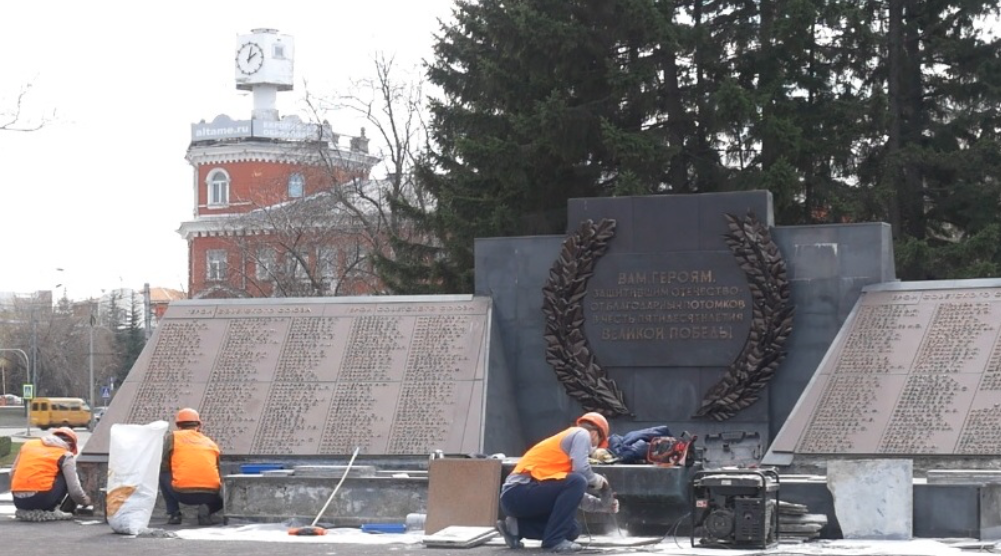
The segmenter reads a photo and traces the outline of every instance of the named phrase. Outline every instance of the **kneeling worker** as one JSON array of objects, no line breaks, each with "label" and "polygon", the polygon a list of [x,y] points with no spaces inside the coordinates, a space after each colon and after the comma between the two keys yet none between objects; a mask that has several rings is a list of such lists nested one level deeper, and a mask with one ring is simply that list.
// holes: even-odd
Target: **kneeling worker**
[{"label": "kneeling worker", "polygon": [[168,515],[168,524],[177,525],[183,523],[179,504],[198,505],[198,525],[215,525],[225,521],[216,513],[223,509],[223,501],[220,494],[221,480],[219,468],[220,450],[214,441],[200,432],[201,421],[196,409],[185,408],[178,411],[175,421],[177,429],[165,437],[160,477],[160,488],[163,495]]},{"label": "kneeling worker", "polygon": [[605,478],[593,472],[588,457],[594,448],[607,446],[610,426],[603,415],[590,411],[577,419],[576,425],[541,441],[527,451],[502,486],[500,502],[507,517],[496,525],[510,548],[522,548],[521,538],[542,539],[542,547],[557,552],[578,552],[583,546],[573,541],[580,535],[581,529],[575,518],[576,511],[618,513],[618,501],[611,497],[600,498],[587,493],[588,486],[598,492],[610,488]]},{"label": "kneeling worker", "polygon": [[11,490],[15,508],[19,510],[32,510],[53,511],[58,507],[67,512],[74,512],[77,506],[90,506],[92,502],[89,496],[83,490],[76,469],[77,435],[71,428],[59,427],[50,434],[41,438],[29,440],[23,444],[13,465],[11,473]]}]

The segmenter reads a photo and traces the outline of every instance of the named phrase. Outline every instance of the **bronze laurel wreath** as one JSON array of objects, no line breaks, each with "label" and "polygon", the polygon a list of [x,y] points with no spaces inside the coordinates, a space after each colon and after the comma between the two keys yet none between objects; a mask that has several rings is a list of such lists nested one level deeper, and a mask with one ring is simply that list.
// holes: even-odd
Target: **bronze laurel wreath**
[{"label": "bronze laurel wreath", "polygon": [[718,421],[726,420],[758,400],[760,391],[765,387],[786,355],[783,347],[792,329],[793,308],[790,303],[790,284],[787,278],[786,265],[767,228],[749,211],[747,217],[742,220],[730,214],[726,214],[729,230],[723,237],[746,276],[752,296],[753,312],[751,328],[743,349],[721,380],[709,390],[695,417],[710,417]]},{"label": "bronze laurel wreath", "polygon": [[543,288],[543,311],[545,318],[546,359],[571,397],[578,400],[586,411],[597,411],[609,417],[631,414],[623,400],[622,393],[599,365],[584,334],[583,327],[585,320],[582,301],[586,294],[587,281],[593,274],[596,261],[607,249],[608,243],[615,234],[616,220],[603,219],[597,224],[590,220],[583,221],[578,230],[564,241],[560,254],[550,271],[548,280]]}]

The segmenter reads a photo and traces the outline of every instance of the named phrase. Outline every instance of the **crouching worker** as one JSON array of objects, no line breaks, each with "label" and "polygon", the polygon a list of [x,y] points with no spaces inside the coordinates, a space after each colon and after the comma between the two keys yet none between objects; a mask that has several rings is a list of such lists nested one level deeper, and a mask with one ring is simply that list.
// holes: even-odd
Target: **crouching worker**
[{"label": "crouching worker", "polygon": [[218,513],[223,507],[223,501],[220,494],[221,482],[219,467],[220,451],[216,443],[200,431],[201,421],[196,409],[185,408],[178,411],[175,421],[177,430],[167,434],[164,441],[160,478],[160,486],[168,515],[168,525],[178,525],[182,523],[181,504],[198,506],[198,525],[216,525],[225,521]]},{"label": "crouching worker", "polygon": [[561,553],[582,551],[582,546],[574,541],[580,535],[581,529],[576,519],[576,511],[618,513],[618,501],[610,496],[600,498],[587,493],[588,488],[610,494],[608,482],[604,477],[593,472],[587,457],[595,448],[607,446],[609,427],[607,420],[600,413],[590,412],[580,417],[572,427],[541,441],[527,451],[502,486],[500,502],[507,517],[497,523],[497,528],[510,548],[522,548],[521,538],[542,540],[542,548]]},{"label": "crouching worker", "polygon": [[11,488],[14,505],[19,512],[35,510],[46,512],[52,512],[58,508],[65,513],[92,513],[90,497],[83,490],[76,470],[77,435],[71,428],[61,427],[54,430],[51,434],[38,439],[29,440],[23,444],[13,465],[11,473]]}]

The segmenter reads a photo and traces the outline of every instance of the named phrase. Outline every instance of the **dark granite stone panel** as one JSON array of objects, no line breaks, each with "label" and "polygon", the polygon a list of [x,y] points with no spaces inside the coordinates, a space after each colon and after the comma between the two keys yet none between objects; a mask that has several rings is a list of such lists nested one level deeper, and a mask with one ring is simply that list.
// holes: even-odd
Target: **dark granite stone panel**
[{"label": "dark granite stone panel", "polygon": [[633,213],[633,204],[630,197],[619,197],[617,198],[597,198],[569,199],[568,204],[568,236],[578,230],[581,222],[588,219],[597,222],[605,218],[614,219],[617,223],[615,239],[609,243],[607,254],[626,253],[633,252],[634,236],[636,227],[630,224],[634,220]]},{"label": "dark granite stone panel", "polygon": [[698,233],[700,222],[699,204],[697,196],[686,195],[682,196],[672,196],[661,195],[629,198],[633,208],[633,221],[619,224],[632,227],[632,253],[659,253],[696,250],[700,249]]},{"label": "dark granite stone panel", "polygon": [[868,223],[839,226],[838,231],[839,243],[846,247],[839,252],[841,260],[840,276],[847,278],[852,278],[860,276],[880,276],[879,282],[896,281],[895,268],[892,246],[892,238],[890,226],[884,223]]},{"label": "dark granite stone panel", "polygon": [[[795,278],[791,280],[793,288],[792,301],[794,305],[795,317],[805,314],[837,314],[843,294],[842,289],[843,283],[836,275],[810,278]],[[798,322],[793,325],[798,327]]]},{"label": "dark granite stone panel", "polygon": [[771,193],[767,191],[751,191],[747,192],[734,192],[696,195],[699,201],[699,214],[700,226],[698,230],[699,248],[703,250],[728,250],[722,236],[729,230],[724,214],[730,214],[736,217],[743,218],[747,215],[748,209],[752,210],[758,221],[767,226],[772,226],[774,222],[771,199]]},{"label": "dark granite stone panel", "polygon": [[973,485],[935,485],[927,484],[913,490],[913,525],[915,537],[948,538],[980,538],[979,517],[979,488]]},{"label": "dark granite stone panel", "polygon": [[645,369],[627,370],[617,369],[609,374],[614,377],[623,376],[629,377],[621,380],[620,384],[627,393],[627,401],[636,413],[635,417],[638,421],[672,423],[683,423],[689,420],[698,408],[698,401],[702,396],[699,378],[705,369],[697,368],[643,368]]},{"label": "dark granite stone panel", "polygon": [[813,243],[805,244],[799,243],[794,247],[793,252],[786,256],[787,264],[793,265],[796,270],[796,274],[793,278],[799,280],[819,278],[833,278],[838,276],[840,264],[839,255],[840,244],[831,242],[832,243]]},{"label": "dark granite stone panel", "polygon": [[995,483],[989,483],[981,486],[979,499],[980,501],[979,507],[980,517],[979,524],[980,534],[979,538],[982,540],[1001,540],[1001,484]]},{"label": "dark granite stone panel", "polygon": [[[525,432],[522,425],[521,412],[517,411],[517,401],[520,396],[520,391],[515,385],[516,378],[513,371],[509,366],[501,334],[501,327],[495,314],[490,326],[489,356],[486,389],[481,399],[491,400],[485,406],[485,417],[483,421],[483,451],[488,454],[499,453],[511,454],[519,452],[525,444]],[[471,408],[470,414],[475,413],[475,408]]]},{"label": "dark granite stone panel", "polygon": [[[769,391],[767,387],[758,392],[758,400],[729,419],[721,423],[743,426],[743,422],[768,422]],[[700,384],[698,388],[701,393],[696,401],[700,403],[703,397],[724,377],[725,368],[709,369],[699,375]],[[764,435],[769,437],[766,429]]]},{"label": "dark granite stone panel", "polygon": [[735,359],[745,344],[752,322],[752,297],[745,277],[731,253],[717,252],[683,252],[660,254],[607,255],[599,261],[587,286],[587,295],[584,301],[585,330],[592,349],[604,364],[611,366],[726,366]]},{"label": "dark granite stone panel", "polygon": [[[695,407],[733,359],[711,362],[696,385],[674,371],[692,367],[688,361],[669,362],[679,351],[695,353],[690,347],[673,350],[661,359],[631,355],[632,348],[600,349],[590,322],[585,331],[600,363],[619,385],[634,416],[612,419],[613,432],[624,432],[661,424],[702,434],[761,428],[762,438],[773,439],[809,381],[847,314],[843,307],[857,297],[862,287],[892,276],[892,246],[883,224],[852,225],[844,239],[839,225],[808,227],[773,228],[772,236],[788,262],[795,310],[794,332],[785,346],[790,354],[778,370],[762,401],[740,412],[734,419],[720,423],[688,418],[664,422],[677,408],[664,409],[662,400],[675,390],[695,392],[688,405]],[[537,439],[553,434],[572,421],[581,411],[579,404],[568,396],[544,358],[542,299],[541,291],[564,237],[547,236],[530,238],[496,238],[476,241],[477,259],[476,292],[492,291],[508,361],[513,370],[526,437]],[[750,204],[762,221],[770,221],[769,195],[763,191],[742,193],[602,199],[572,199],[568,205],[572,231],[582,218],[614,217],[620,222],[620,233],[610,243],[610,248],[596,266],[596,276],[589,283],[589,290],[600,284],[602,272],[618,276],[607,264],[622,257],[643,257],[635,252],[638,239],[623,222],[640,218],[657,218],[655,207],[675,203],[683,207],[651,224],[657,230],[689,223],[696,212],[700,220],[721,218],[724,211],[743,217]],[[661,253],[669,259],[672,247],[692,252],[691,242],[708,233],[712,236],[706,245],[717,242],[725,229],[725,221],[708,232],[668,233]],[[488,258],[503,261],[503,268],[510,269],[510,258],[517,261],[516,275],[506,277],[480,265]],[[870,253],[891,254],[874,262]],[[862,253],[845,261],[846,252]],[[595,300],[589,291],[585,304]],[[634,367],[619,365],[621,358]],[[515,290],[500,286],[516,284]],[[697,211],[688,208],[697,201]],[[674,259],[686,259],[687,253]]]},{"label": "dark granite stone panel", "polygon": [[[794,320],[793,331],[787,344],[788,355],[770,385],[771,438],[775,438],[809,383],[865,286],[883,282],[887,276],[893,276],[892,242],[885,224],[865,224],[861,225],[831,225],[780,227],[774,230],[772,236],[786,260],[793,289]],[[846,255],[859,252],[870,253],[873,258]],[[823,266],[828,273],[822,274],[816,271]]]},{"label": "dark granite stone panel", "polygon": [[838,225],[812,225],[810,226],[782,226],[775,229],[779,234],[787,238],[787,242],[781,242],[778,236],[773,235],[773,239],[782,247],[783,255],[789,260],[796,258],[796,247],[802,245],[809,246],[813,245],[837,243],[839,239]]},{"label": "dark granite stone panel", "polygon": [[586,199],[571,199],[568,203],[568,233],[574,232],[585,218],[598,222],[602,218],[615,218],[618,225],[615,239],[609,246],[609,253],[640,253],[703,250],[727,250],[722,236],[728,230],[724,214],[744,217],[750,208],[759,220],[767,225],[773,224],[770,192],[765,191],[720,193],[704,195],[654,195],[650,196]]}]

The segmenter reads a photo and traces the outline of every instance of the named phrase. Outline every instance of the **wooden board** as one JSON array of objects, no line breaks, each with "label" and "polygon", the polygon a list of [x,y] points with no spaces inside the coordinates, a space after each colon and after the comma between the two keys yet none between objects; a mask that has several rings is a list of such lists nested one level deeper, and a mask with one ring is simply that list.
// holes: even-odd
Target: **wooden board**
[{"label": "wooden board", "polygon": [[476,526],[493,528],[498,518],[499,497],[501,470],[501,461],[494,459],[464,459],[447,458],[431,460],[429,466],[428,508],[424,533],[431,535],[450,526]]}]

